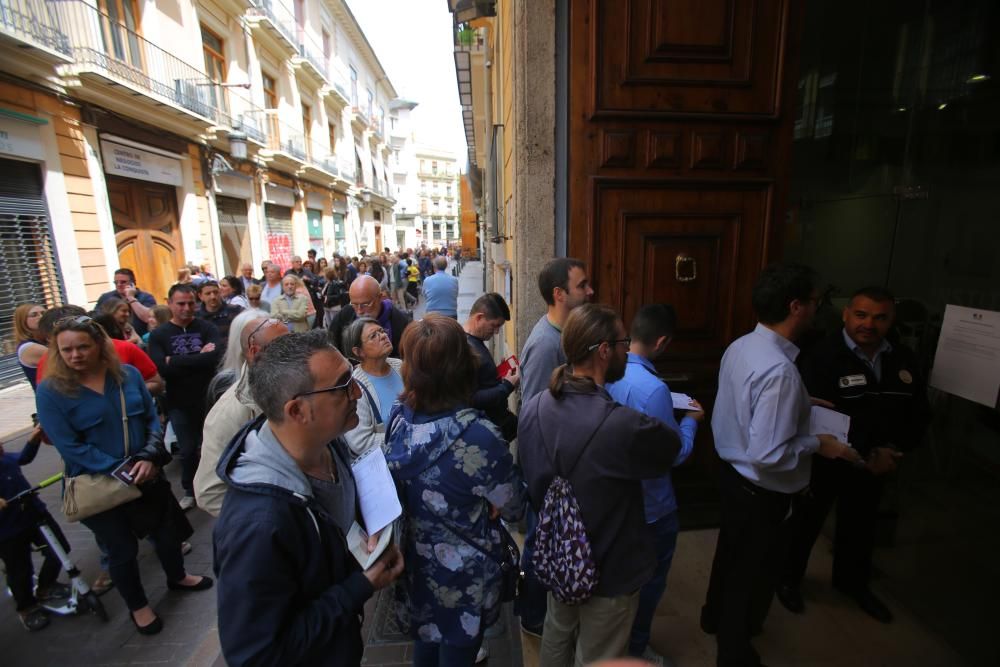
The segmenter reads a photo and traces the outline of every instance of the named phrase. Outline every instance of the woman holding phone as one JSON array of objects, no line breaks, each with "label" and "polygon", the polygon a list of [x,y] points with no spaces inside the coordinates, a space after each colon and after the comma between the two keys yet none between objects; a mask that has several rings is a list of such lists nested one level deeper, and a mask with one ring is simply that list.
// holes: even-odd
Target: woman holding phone
[{"label": "woman holding phone", "polygon": [[120,363],[107,333],[87,315],[58,320],[52,332],[45,379],[39,384],[36,399],[40,424],[65,461],[67,479],[83,474],[102,475],[118,470],[119,479],[131,479],[142,493],[138,498],[81,519],[108,551],[110,576],[130,610],[132,620],[141,635],[157,634],[164,625],[148,604],[139,575],[137,536],[150,537],[167,578],[167,585],[171,590],[198,591],[212,587],[212,579],[185,573],[180,543],[193,532],[160,470],[171,458],[164,448],[156,408],[139,372],[134,367]]}]

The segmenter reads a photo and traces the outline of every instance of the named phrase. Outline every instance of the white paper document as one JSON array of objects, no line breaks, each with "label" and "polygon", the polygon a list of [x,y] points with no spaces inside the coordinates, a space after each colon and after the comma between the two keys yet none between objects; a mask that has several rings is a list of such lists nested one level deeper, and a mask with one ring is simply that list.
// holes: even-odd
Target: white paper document
[{"label": "white paper document", "polygon": [[700,411],[700,410],[692,405],[694,399],[689,395],[682,393],[671,392],[672,403],[675,410]]},{"label": "white paper document", "polygon": [[367,550],[368,535],[356,521],[348,532],[347,539],[349,550],[365,571],[370,568],[387,547],[391,540],[392,532],[392,524],[388,525],[382,531],[375,549],[369,554]]},{"label": "white paper document", "polygon": [[843,443],[848,443],[848,435],[850,428],[850,416],[821,406],[812,406],[810,421],[810,435],[830,434]]},{"label": "white paper document", "polygon": [[997,407],[1000,390],[1000,312],[947,305],[930,377],[930,385],[943,391],[989,407]]},{"label": "white paper document", "polygon": [[394,483],[381,448],[373,447],[354,462],[352,466],[361,513],[366,528],[373,534],[379,531],[401,515],[402,511]]}]

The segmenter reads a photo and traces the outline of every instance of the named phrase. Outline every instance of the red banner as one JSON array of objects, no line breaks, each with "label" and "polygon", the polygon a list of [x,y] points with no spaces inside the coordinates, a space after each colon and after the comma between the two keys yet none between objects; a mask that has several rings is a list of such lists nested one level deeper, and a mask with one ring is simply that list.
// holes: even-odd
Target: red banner
[{"label": "red banner", "polygon": [[268,232],[267,236],[269,256],[270,261],[280,267],[282,274],[291,267],[292,247],[291,235],[284,233],[276,233]]}]

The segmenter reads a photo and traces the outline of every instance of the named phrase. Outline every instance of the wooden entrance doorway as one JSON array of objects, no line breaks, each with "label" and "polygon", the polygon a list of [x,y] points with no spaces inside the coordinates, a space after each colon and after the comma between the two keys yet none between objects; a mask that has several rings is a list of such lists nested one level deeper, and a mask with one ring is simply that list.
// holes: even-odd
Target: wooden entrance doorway
[{"label": "wooden entrance doorway", "polygon": [[168,289],[176,281],[177,270],[185,262],[179,227],[176,189],[172,186],[108,176],[107,185],[120,266],[134,269],[139,288],[154,295],[158,303],[165,303]]},{"label": "wooden entrance doorway", "polygon": [[[787,97],[786,51],[791,25],[795,25],[787,0],[761,0],[752,4],[726,0],[684,0],[668,3],[651,0],[593,0],[569,3],[568,254],[586,260],[598,300],[620,310],[627,326],[640,305],[670,302],[678,311],[679,329],[659,369],[674,391],[689,392],[710,409],[716,391],[718,364],[725,347],[755,324],[749,294],[759,272],[774,256],[783,214],[794,100]],[[685,527],[713,522],[717,501],[715,469],[717,459],[706,418],[691,460],[673,473]]]}]

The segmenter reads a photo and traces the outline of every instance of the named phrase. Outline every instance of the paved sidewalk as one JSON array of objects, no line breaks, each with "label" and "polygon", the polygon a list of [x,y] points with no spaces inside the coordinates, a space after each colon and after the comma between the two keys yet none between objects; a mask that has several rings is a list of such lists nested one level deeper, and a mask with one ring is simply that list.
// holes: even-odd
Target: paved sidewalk
[{"label": "paved sidewalk", "polygon": [[0,442],[5,442],[10,439],[27,432],[32,428],[31,416],[35,411],[35,394],[26,380],[19,383],[0,390]]}]

